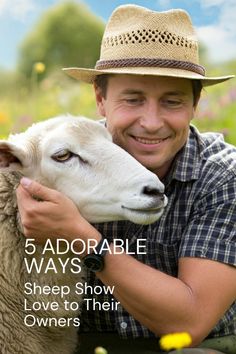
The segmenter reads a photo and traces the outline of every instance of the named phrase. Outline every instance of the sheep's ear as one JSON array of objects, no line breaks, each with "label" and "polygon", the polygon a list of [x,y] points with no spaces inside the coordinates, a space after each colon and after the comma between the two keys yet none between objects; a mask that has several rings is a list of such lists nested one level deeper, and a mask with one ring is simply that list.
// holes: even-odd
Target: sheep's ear
[{"label": "sheep's ear", "polygon": [[16,146],[16,145],[5,140],[0,140],[0,170],[19,171],[23,168],[27,160],[27,157],[25,151],[20,147]]}]

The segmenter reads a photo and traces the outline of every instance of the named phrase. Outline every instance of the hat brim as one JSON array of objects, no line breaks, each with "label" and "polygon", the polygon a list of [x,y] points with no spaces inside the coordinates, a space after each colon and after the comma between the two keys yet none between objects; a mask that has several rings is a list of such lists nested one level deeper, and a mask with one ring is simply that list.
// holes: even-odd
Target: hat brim
[{"label": "hat brim", "polygon": [[73,67],[68,68],[61,69],[66,72],[70,76],[75,79],[88,83],[93,83],[96,77],[96,76],[104,74],[126,74],[141,75],[162,76],[191,79],[201,80],[203,86],[208,86],[217,84],[225,81],[230,79],[234,77],[234,75],[223,76],[219,77],[206,77],[196,73],[189,71],[181,69],[169,68],[147,67],[137,67],[115,68],[107,69],[103,70],[89,69]]}]

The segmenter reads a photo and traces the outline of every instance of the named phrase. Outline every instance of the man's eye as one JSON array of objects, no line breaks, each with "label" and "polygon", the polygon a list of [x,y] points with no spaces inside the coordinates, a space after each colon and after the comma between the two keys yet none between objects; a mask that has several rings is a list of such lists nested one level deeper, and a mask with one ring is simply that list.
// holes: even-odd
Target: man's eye
[{"label": "man's eye", "polygon": [[133,105],[139,104],[143,102],[143,99],[139,98],[126,98],[125,100],[128,104]]},{"label": "man's eye", "polygon": [[171,107],[180,107],[182,103],[180,100],[177,100],[167,99],[163,101],[164,105]]}]

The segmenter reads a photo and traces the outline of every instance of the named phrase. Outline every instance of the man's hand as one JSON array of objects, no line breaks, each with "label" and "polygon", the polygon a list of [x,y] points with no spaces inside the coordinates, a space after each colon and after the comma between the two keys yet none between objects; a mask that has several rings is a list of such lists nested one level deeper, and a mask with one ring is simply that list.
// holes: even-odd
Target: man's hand
[{"label": "man's hand", "polygon": [[64,195],[56,190],[50,189],[32,180],[23,177],[17,190],[17,194],[18,206],[25,237],[34,237],[38,243],[44,243],[47,238],[54,239],[59,237],[63,237],[70,241],[76,238],[80,238],[85,241],[89,238],[94,238],[99,240],[101,236],[95,228],[91,225],[82,217],[74,203]]}]

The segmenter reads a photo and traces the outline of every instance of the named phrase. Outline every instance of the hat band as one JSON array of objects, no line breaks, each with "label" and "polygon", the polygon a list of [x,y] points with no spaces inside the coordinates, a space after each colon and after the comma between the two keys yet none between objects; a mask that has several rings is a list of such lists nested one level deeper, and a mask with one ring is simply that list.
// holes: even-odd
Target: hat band
[{"label": "hat band", "polygon": [[153,67],[172,68],[176,68],[191,71],[199,74],[205,77],[205,68],[200,65],[189,62],[183,61],[165,59],[153,58],[126,58],[128,59],[106,60],[98,60],[96,64],[95,69],[100,70],[113,68],[132,67]]}]

